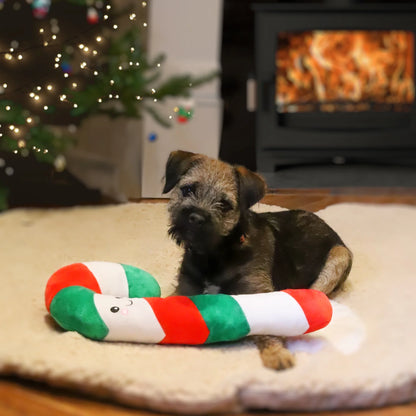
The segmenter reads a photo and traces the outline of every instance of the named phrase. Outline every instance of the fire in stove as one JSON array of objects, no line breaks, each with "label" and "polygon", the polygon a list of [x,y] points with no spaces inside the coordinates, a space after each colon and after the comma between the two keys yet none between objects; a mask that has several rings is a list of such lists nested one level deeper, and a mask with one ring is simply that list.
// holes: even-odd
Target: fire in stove
[{"label": "fire in stove", "polygon": [[276,104],[278,113],[319,111],[325,112],[390,111],[409,111],[415,97],[414,68],[414,35],[411,31],[391,30],[357,30],[284,32],[278,33],[278,45],[276,53]]}]

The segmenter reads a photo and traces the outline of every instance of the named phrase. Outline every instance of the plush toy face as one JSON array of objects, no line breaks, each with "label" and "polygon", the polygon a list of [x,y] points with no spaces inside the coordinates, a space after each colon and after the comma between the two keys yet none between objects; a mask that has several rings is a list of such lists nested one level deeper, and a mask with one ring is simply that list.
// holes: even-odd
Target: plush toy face
[{"label": "plush toy face", "polygon": [[96,295],[94,297],[94,303],[97,310],[109,331],[104,339],[112,341],[128,341],[148,343],[158,343],[162,341],[165,336],[165,334],[148,302],[143,298],[119,298],[108,295]]}]

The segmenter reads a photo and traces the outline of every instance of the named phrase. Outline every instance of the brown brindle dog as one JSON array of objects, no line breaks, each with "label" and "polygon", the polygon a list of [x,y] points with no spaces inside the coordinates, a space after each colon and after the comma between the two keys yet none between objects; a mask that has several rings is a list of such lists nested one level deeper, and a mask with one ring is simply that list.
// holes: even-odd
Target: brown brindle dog
[{"label": "brown brindle dog", "polygon": [[[326,223],[313,213],[300,210],[292,210],[273,213],[256,213],[248,209],[265,195],[266,185],[262,177],[241,166],[233,166],[221,161],[198,154],[176,150],[170,154],[166,167],[164,193],[172,191],[168,208],[170,216],[169,234],[185,249],[179,273],[175,294],[188,296],[205,293],[245,294],[267,292],[289,288],[314,288],[329,294],[341,285],[348,276],[352,263],[352,254],[339,237]],[[277,369],[291,367],[294,362],[292,354],[286,349],[282,338],[270,336],[255,336],[255,340],[265,366]]]}]

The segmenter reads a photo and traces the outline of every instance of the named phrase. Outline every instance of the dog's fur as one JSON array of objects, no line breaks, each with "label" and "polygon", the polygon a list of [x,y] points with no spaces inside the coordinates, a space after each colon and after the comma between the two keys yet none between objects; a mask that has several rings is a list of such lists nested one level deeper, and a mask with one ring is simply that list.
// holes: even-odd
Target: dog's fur
[{"label": "dog's fur", "polygon": [[[175,294],[190,295],[205,293],[215,293],[238,294],[267,292],[289,288],[314,288],[329,294],[342,284],[348,276],[352,262],[352,255],[340,238],[328,225],[313,213],[300,210],[292,210],[273,213],[256,213],[248,209],[265,195],[266,185],[262,177],[241,166],[232,166],[224,162],[201,155],[182,151],[175,151],[170,154],[166,167],[164,193],[172,191],[168,208],[171,222],[169,233],[185,250],[179,273]],[[269,336],[257,336],[255,340],[260,350],[263,362],[267,367],[284,368],[293,365],[293,355],[284,347],[282,339]]]}]

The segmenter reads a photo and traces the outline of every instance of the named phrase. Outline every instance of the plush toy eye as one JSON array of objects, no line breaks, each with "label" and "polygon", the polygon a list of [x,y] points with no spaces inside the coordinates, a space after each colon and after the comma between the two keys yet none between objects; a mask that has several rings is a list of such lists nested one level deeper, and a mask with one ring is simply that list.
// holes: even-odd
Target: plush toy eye
[{"label": "plush toy eye", "polygon": [[180,189],[182,193],[182,196],[185,197],[191,196],[195,191],[195,186],[193,185],[185,185],[180,188]]},{"label": "plush toy eye", "polygon": [[115,306],[114,306],[110,308],[110,311],[114,313],[117,313],[119,311],[119,307]]}]

